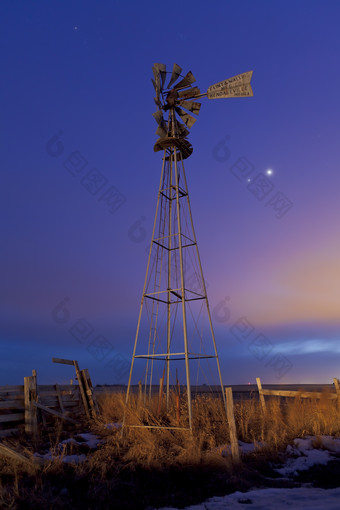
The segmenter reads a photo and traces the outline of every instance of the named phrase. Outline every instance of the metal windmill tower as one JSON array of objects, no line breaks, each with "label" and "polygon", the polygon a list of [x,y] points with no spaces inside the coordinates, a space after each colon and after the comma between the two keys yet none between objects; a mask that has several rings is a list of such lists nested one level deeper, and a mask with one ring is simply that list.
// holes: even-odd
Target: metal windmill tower
[{"label": "metal windmill tower", "polygon": [[[194,372],[197,368],[196,384],[202,383],[201,370],[203,360],[215,360],[224,403],[225,398],[219,361],[205,284],[191,212],[184,162],[194,151],[187,137],[190,129],[197,120],[192,114],[198,115],[201,105],[195,100],[206,96],[210,99],[253,96],[251,82],[252,71],[241,74],[210,86],[206,93],[201,93],[199,88],[193,85],[196,80],[190,71],[182,78],[182,68],[174,63],[169,83],[165,86],[167,73],[165,64],[153,64],[156,111],[153,115],[158,125],[156,133],[159,137],[154,147],[154,152],[163,151],[163,162],[151,242],[133,352],[126,398],[126,408],[128,407],[132,378],[138,362],[144,361],[144,372],[138,371],[138,378],[142,377],[144,404],[151,397],[153,384],[158,384],[158,376],[162,374],[161,387],[165,379],[166,409],[170,407],[170,390],[178,381],[178,370],[185,381],[188,411],[188,427],[178,427],[192,429],[192,384]],[[141,424],[128,426],[151,426]]]}]

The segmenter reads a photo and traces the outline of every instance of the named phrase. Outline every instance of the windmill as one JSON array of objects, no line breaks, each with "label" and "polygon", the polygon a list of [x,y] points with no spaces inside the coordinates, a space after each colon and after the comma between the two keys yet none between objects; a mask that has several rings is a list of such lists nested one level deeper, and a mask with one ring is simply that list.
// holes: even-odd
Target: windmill
[{"label": "windmill", "polygon": [[[202,366],[204,360],[215,361],[224,404],[226,405],[220,366],[203,273],[192,217],[187,182],[183,163],[194,151],[188,139],[189,131],[197,119],[202,104],[196,100],[205,97],[211,99],[241,97],[249,97],[253,95],[251,84],[252,71],[241,74],[210,86],[205,93],[201,93],[199,88],[193,85],[196,81],[190,70],[183,78],[181,66],[174,64],[169,81],[166,86],[168,75],[165,64],[156,63],[153,67],[153,83],[157,110],[153,115],[157,123],[156,133],[159,137],[154,146],[154,152],[163,151],[163,161],[154,222],[132,358],[126,397],[124,425],[131,391],[131,384],[134,371],[141,380],[139,398],[146,404],[152,397],[160,375],[158,412],[163,401],[163,382],[166,388],[165,395],[166,414],[171,411],[171,388],[180,388],[179,377],[184,381],[187,404],[187,423],[180,423],[179,417],[177,427],[169,426],[167,419],[163,424],[137,423],[128,427],[150,427],[178,428],[192,430],[192,394],[194,370],[196,377],[196,387],[206,381]],[[143,362],[143,369],[136,369],[137,362]]]}]

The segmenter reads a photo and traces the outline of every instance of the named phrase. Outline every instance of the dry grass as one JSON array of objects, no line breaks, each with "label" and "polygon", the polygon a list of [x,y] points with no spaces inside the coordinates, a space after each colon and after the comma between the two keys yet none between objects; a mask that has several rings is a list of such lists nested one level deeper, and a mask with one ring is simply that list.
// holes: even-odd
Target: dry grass
[{"label": "dry grass", "polygon": [[[266,443],[268,449],[277,451],[283,448],[296,437],[303,437],[307,435],[340,435],[340,410],[336,400],[330,400],[326,390],[320,400],[296,398],[285,399],[274,397],[266,399],[266,411],[263,412],[257,397],[235,403],[234,408],[238,437],[241,441],[257,443]],[[117,441],[121,448],[128,443],[129,449],[126,458],[149,465],[176,462],[177,457],[181,464],[187,455],[189,461],[200,461],[205,453],[219,446],[229,442],[229,432],[221,399],[205,396],[198,396],[193,401],[193,437],[186,431],[176,431],[141,429],[126,429],[125,442],[117,437]],[[175,398],[172,394],[170,401],[169,413],[162,409],[161,413],[157,414],[157,399],[152,400],[147,409],[139,403],[137,397],[133,397],[126,418],[126,424],[143,425],[187,426],[188,416],[185,395],[181,400],[181,414],[180,423],[176,421]],[[110,394],[102,397],[100,404],[102,412],[99,423],[121,422],[124,413],[125,397],[120,394]],[[163,456],[162,443],[166,449]],[[174,451],[168,449],[173,447]]]},{"label": "dry grass", "polygon": [[[231,460],[221,457],[221,447],[230,441],[222,402],[214,397],[200,396],[193,400],[193,435],[183,430],[163,430],[126,427],[123,437],[119,429],[105,429],[105,424],[123,422],[125,396],[120,394],[107,394],[100,398],[101,415],[86,425],[89,429],[103,437],[105,443],[96,451],[89,454],[87,462],[77,465],[67,465],[62,462],[63,453],[57,447],[59,440],[67,437],[58,421],[53,435],[45,437],[57,458],[37,470],[0,457],[0,508],[49,508],[53,509],[100,508],[145,508],[149,506],[176,504],[180,501],[188,504],[212,495],[239,489],[247,490],[248,484],[264,483],[258,479],[261,466],[267,464],[295,438],[307,435],[340,435],[340,414],[336,401],[328,399],[326,393],[321,400],[270,398],[267,402],[266,413],[262,411],[257,397],[235,403],[235,414],[238,436],[241,441],[266,444],[265,452],[243,459],[243,466],[232,466]],[[134,395],[126,417],[126,424],[140,424],[176,426],[186,426],[188,417],[185,395],[181,397],[181,414],[179,424],[176,415],[176,396],[171,394],[169,412],[164,407],[159,412],[157,398],[153,399],[146,410]],[[11,440],[6,443],[27,455],[32,455],[34,449],[27,438],[23,437],[18,440]]]},{"label": "dry grass", "polygon": [[[108,442],[115,451],[115,455],[120,455],[124,462],[132,468],[139,466],[161,469],[166,467],[199,464],[205,459],[215,457],[219,460],[220,454],[216,449],[219,445],[224,444],[228,441],[228,433],[223,405],[219,399],[202,396],[193,400],[193,411],[194,421],[193,434],[191,435],[189,430],[176,430],[126,427],[122,438],[120,433],[108,434]],[[185,396],[181,397],[181,414],[179,423],[176,416],[176,398],[173,393],[170,397],[169,411],[165,411],[165,405],[158,413],[158,398],[153,398],[146,407],[139,402],[137,397],[133,396],[126,416],[126,425],[144,425],[188,428],[188,411]],[[105,395],[100,401],[101,413],[100,418],[94,426],[96,432],[102,431],[102,425],[106,423],[121,422],[124,412],[125,396],[117,394]]]}]

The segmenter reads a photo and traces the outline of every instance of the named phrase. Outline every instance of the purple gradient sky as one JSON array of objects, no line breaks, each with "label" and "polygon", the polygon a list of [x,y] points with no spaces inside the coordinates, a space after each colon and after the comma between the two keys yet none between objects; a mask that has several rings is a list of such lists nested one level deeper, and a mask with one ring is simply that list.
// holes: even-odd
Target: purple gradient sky
[{"label": "purple gradient sky", "polygon": [[[126,376],[120,377],[109,362],[117,356],[130,360],[147,260],[145,249],[150,238],[161,165],[161,155],[153,153],[155,125],[151,66],[155,62],[176,63],[193,72],[202,91],[215,82],[252,69],[254,98],[214,101],[204,100],[199,119],[189,135],[195,151],[185,164],[193,213],[221,359],[225,384],[246,383],[261,375],[263,382],[329,382],[340,373],[340,241],[339,234],[340,44],[340,4],[336,1],[229,1],[168,3],[111,1],[89,2],[40,2],[2,2],[0,12],[2,57],[1,106],[1,276],[0,384],[17,384],[36,367],[41,382],[57,382],[74,376],[68,368],[51,364],[51,356],[77,359],[82,367],[88,367],[95,383],[126,382]],[[82,175],[72,176],[63,163],[76,150],[88,161],[86,171],[97,168],[107,180],[104,190],[115,185],[127,200],[113,215],[99,194],[91,195],[81,183]],[[260,202],[230,170],[242,156],[254,167],[253,175],[273,169],[271,194]],[[239,343],[231,333],[233,324],[243,316],[254,326],[254,335],[266,335],[272,350],[263,360],[256,358],[249,348],[249,339]],[[272,207],[264,205],[280,190],[294,203],[285,216],[278,220]],[[69,331],[79,318],[85,318],[94,330],[87,340],[79,343]],[[104,336],[112,349],[102,361],[88,346],[97,335]],[[270,358],[278,354],[285,356],[292,367],[280,378]],[[62,130],[60,156],[50,156],[47,143]],[[55,307],[67,296],[68,318],[56,315]],[[142,230],[133,227],[142,219]],[[227,296],[226,308],[219,306]]]}]

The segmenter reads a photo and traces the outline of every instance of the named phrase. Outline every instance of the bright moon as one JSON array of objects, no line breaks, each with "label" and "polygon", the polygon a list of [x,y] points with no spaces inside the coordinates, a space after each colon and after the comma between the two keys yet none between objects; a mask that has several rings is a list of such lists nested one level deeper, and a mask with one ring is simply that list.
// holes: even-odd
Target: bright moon
[{"label": "bright moon", "polygon": [[267,175],[272,175],[273,174],[273,170],[272,169],[268,169],[266,172]]}]

